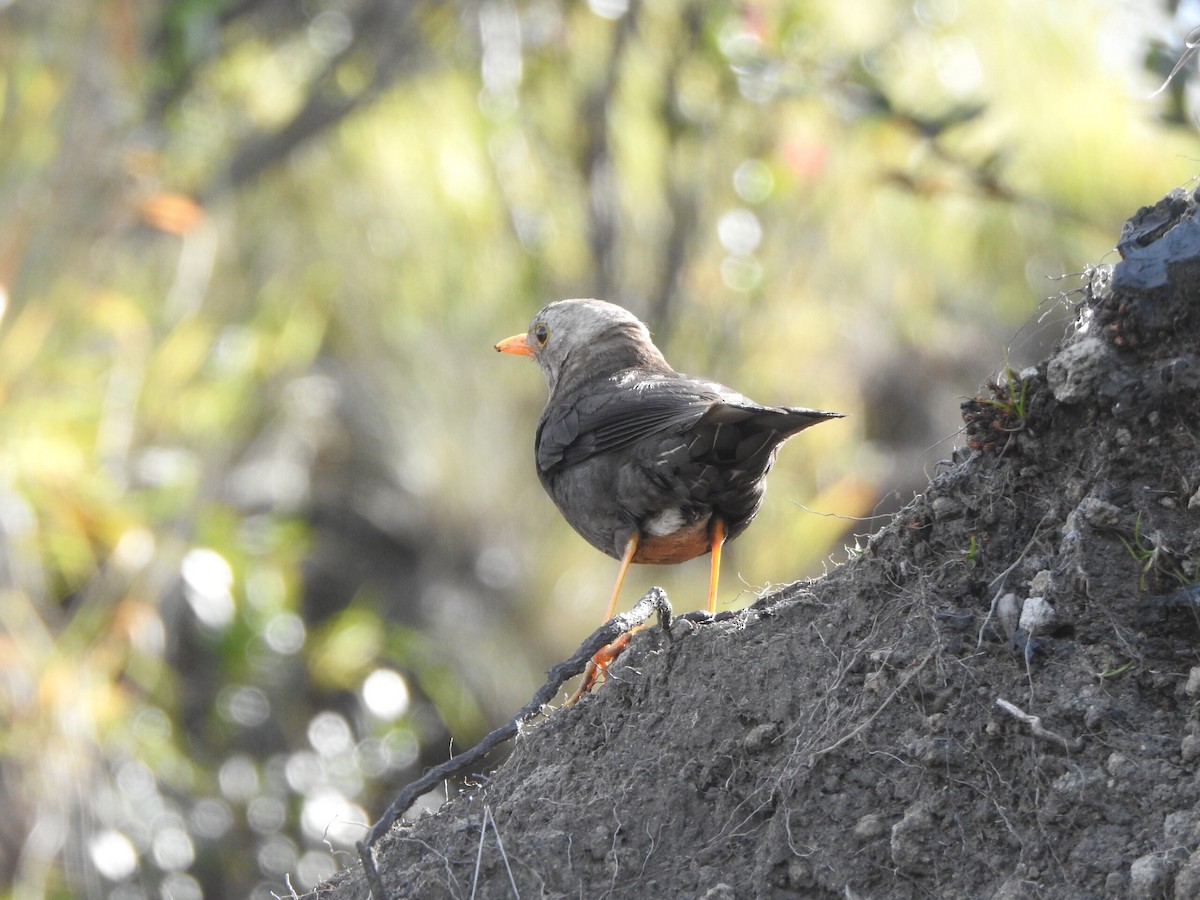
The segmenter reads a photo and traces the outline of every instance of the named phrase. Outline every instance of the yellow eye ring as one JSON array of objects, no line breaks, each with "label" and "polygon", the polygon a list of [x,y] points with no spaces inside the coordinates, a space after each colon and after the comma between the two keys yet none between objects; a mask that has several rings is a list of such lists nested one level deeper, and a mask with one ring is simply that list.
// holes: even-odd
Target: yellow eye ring
[{"label": "yellow eye ring", "polygon": [[539,323],[533,329],[533,335],[539,346],[544,347],[548,341],[549,335],[549,330],[545,324]]}]

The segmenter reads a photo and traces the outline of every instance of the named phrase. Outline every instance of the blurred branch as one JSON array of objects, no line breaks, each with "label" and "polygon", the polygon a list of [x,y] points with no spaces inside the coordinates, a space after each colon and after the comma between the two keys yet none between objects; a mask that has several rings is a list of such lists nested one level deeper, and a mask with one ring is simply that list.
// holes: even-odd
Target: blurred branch
[{"label": "blurred branch", "polygon": [[276,0],[232,0],[227,5],[220,0],[212,0],[207,7],[195,4],[170,4],[165,9],[157,31],[148,43],[147,54],[158,61],[166,76],[166,84],[151,97],[147,105],[147,117],[152,120],[160,119],[165,110],[175,105],[194,84],[196,75],[220,52],[221,44],[220,40],[197,41],[189,35],[207,15],[210,20],[209,29],[218,36],[232,23],[250,14],[258,12]]},{"label": "blurred branch", "polygon": [[612,298],[617,282],[617,219],[619,214],[618,181],[613,168],[609,116],[611,103],[617,88],[622,61],[641,8],[640,2],[633,0],[627,12],[616,23],[604,80],[584,97],[581,119],[588,132],[582,162],[588,189],[588,244],[592,255],[594,272],[593,296]]},{"label": "blurred branch", "polygon": [[[893,168],[882,171],[882,180],[892,186],[922,197],[932,197],[953,192],[972,193],[981,198],[1049,214],[1060,220],[1070,221],[1099,230],[1103,230],[1103,223],[1095,221],[1079,211],[1051,201],[1046,197],[1039,197],[1019,191],[1004,180],[999,172],[1003,153],[997,152],[982,160],[972,159],[948,149],[937,141],[936,137],[927,136],[931,153],[941,164],[933,175],[927,176],[908,170]],[[897,120],[911,125],[906,117],[897,114]],[[961,180],[953,180],[948,176],[959,175]]]},{"label": "blurred branch", "polygon": [[[352,37],[346,47],[332,57],[311,83],[306,101],[296,114],[276,132],[251,136],[235,151],[223,181],[209,186],[206,197],[222,193],[251,181],[265,170],[286,157],[299,146],[320,134],[380,95],[404,73],[416,69],[422,57],[419,30],[412,16],[415,4],[410,0],[367,0],[356,11],[351,23]],[[348,92],[339,82],[339,75],[344,66],[370,65],[370,75],[360,89]]]},{"label": "blurred branch", "polygon": [[698,237],[699,182],[691,167],[676,165],[676,155],[684,136],[688,134],[689,124],[680,111],[678,101],[680,70],[694,51],[702,26],[702,13],[699,4],[693,2],[682,13],[683,33],[665,75],[665,86],[660,113],[670,136],[670,146],[665,156],[663,176],[670,213],[670,228],[664,248],[663,262],[646,314],[655,332],[663,341],[668,337],[675,303],[679,295],[680,276]]},{"label": "blurred branch", "polygon": [[[855,83],[854,88],[860,99],[866,95],[872,115],[886,118],[909,131],[915,141],[924,142],[932,156],[941,163],[930,177],[907,169],[891,168],[883,171],[882,178],[885,183],[920,196],[930,197],[956,190],[973,192],[979,197],[1050,214],[1061,220],[1072,221],[1099,229],[1103,226],[1072,209],[1020,191],[1008,184],[1001,173],[1006,152],[998,150],[978,159],[948,148],[941,138],[961,126],[977,120],[989,110],[985,104],[966,104],[949,107],[939,115],[921,115],[897,105],[872,77]],[[952,181],[950,176],[958,176],[962,181]]]}]

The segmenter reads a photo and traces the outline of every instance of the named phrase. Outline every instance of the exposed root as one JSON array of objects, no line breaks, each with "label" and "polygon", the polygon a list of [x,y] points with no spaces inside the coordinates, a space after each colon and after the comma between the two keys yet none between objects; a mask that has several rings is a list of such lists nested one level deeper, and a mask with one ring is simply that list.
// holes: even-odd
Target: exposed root
[{"label": "exposed root", "polygon": [[402,790],[357,848],[373,900],[387,900],[388,896],[374,862],[372,850],[374,845],[421,795],[446,779],[466,772],[499,745],[516,736],[525,722],[541,712],[567,680],[583,672],[596,653],[635,626],[644,622],[657,612],[660,629],[669,631],[672,615],[671,606],[664,590],[653,586],[630,611],[616,616],[601,626],[581,644],[573,656],[550,669],[547,680],[528,703],[507,723],[489,734],[473,747],[460,755],[430,770]]},{"label": "exposed root", "polygon": [[894,700],[923,668],[934,654],[928,654],[920,662],[909,670],[889,695],[864,719],[856,726],[833,743],[823,748],[816,750],[809,756],[808,765],[811,769],[818,758],[839,748],[864,731]]},{"label": "exposed root", "polygon": [[1068,753],[1080,752],[1084,745],[1084,740],[1082,736],[1071,739],[1065,737],[1044,727],[1040,716],[1035,716],[1025,712],[1013,704],[1001,698],[997,698],[994,705],[998,709],[1030,726],[1031,732],[1034,737],[1059,745]]}]

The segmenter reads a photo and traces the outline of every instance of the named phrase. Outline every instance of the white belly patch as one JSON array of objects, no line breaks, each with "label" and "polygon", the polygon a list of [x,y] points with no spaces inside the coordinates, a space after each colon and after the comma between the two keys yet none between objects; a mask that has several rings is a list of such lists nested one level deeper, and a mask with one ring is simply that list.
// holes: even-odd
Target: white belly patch
[{"label": "white belly patch", "polygon": [[652,536],[663,537],[673,535],[685,525],[686,521],[681,511],[677,508],[669,508],[657,514],[645,522],[643,528],[644,533]]}]

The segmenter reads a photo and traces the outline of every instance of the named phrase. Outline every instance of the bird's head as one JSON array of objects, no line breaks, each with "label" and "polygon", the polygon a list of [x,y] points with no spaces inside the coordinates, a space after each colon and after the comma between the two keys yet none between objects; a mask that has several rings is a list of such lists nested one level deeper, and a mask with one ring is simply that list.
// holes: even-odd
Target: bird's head
[{"label": "bird's head", "polygon": [[500,352],[533,357],[542,370],[551,392],[564,380],[585,381],[614,374],[632,368],[645,368],[663,371],[671,371],[660,351],[655,346],[645,325],[624,308],[608,302],[590,299],[559,300],[546,306],[534,317],[527,332],[515,335],[496,344],[495,349]]}]

